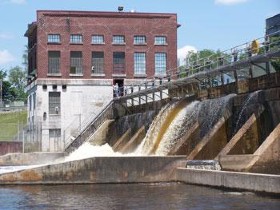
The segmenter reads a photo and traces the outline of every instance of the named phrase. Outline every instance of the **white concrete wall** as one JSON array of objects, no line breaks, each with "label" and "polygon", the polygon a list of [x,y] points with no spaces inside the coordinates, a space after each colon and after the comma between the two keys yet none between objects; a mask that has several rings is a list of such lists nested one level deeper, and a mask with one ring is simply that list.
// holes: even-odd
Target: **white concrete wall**
[{"label": "white concrete wall", "polygon": [[[69,140],[70,133],[75,131],[89,122],[102,110],[113,97],[113,89],[110,81],[104,80],[104,82],[95,82],[76,79],[77,80],[66,80],[68,81],[58,80],[55,81],[51,80],[37,81],[34,87],[29,90],[29,95],[32,99],[31,105],[31,109],[29,113],[29,122],[33,115],[37,125],[41,125],[42,129],[41,143],[42,147],[42,151],[63,151],[65,141]],[[60,114],[56,115],[49,115],[49,92],[56,92],[60,92],[61,102]],[[53,142],[49,140],[49,129],[61,129],[61,142],[57,143],[53,146]],[[33,96],[36,92],[36,106],[34,111],[33,109],[34,98]],[[66,85],[66,89],[62,88],[63,81]],[[47,85],[47,89],[43,89],[43,84]],[[53,89],[53,84],[57,85],[57,89]],[[44,112],[46,117],[44,119]]]}]

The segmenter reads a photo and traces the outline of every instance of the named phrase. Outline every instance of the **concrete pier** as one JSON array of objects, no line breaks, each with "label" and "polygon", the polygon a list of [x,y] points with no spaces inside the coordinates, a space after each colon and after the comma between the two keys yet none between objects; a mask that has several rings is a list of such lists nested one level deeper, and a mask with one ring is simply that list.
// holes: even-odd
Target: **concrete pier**
[{"label": "concrete pier", "polygon": [[48,165],[5,174],[0,174],[0,185],[3,184],[65,184],[72,183],[70,184],[85,183],[129,183],[152,182],[166,182],[174,180],[176,168],[185,166],[185,160],[184,156],[143,156],[139,157],[135,156],[134,157],[128,156],[121,156],[119,157],[97,157],[61,163]]},{"label": "concrete pier", "polygon": [[274,175],[250,173],[238,172],[231,172],[212,170],[189,169],[185,168],[187,162],[184,156],[126,156],[118,157],[97,157],[61,163],[47,165],[30,169],[23,170],[15,172],[0,174],[0,185],[15,184],[88,184],[117,183],[170,182],[174,181],[192,184],[203,185],[249,191],[280,194],[280,175]]},{"label": "concrete pier", "polygon": [[269,193],[280,194],[280,176],[278,175],[259,174],[253,173],[231,172],[224,171],[206,170],[189,169],[183,168],[178,168],[176,171],[176,180],[184,182],[190,184],[204,185],[208,186],[228,188],[232,189],[243,190],[258,192],[264,192]]}]

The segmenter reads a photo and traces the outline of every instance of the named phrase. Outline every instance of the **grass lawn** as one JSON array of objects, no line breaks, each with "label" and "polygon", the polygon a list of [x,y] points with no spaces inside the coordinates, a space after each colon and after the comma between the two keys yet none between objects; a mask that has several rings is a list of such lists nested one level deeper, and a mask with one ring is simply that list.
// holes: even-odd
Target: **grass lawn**
[{"label": "grass lawn", "polygon": [[13,140],[17,135],[19,127],[21,130],[27,123],[27,111],[19,111],[15,112],[6,112],[0,113],[0,141],[8,141]]}]

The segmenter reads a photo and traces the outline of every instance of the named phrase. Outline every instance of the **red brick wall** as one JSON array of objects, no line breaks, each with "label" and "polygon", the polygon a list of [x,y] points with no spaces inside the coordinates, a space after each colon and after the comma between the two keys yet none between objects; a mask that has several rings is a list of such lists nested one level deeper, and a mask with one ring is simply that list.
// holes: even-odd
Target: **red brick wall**
[{"label": "red brick wall", "polygon": [[[174,69],[177,65],[177,18],[176,14],[160,14],[142,13],[88,12],[47,11],[37,11],[37,17],[38,47],[37,54],[38,64],[37,62],[38,78],[46,78],[48,70],[48,50],[60,51],[61,55],[61,70],[62,78],[70,78],[69,74],[70,62],[70,51],[83,51],[83,78],[87,79],[92,78],[91,73],[91,55],[92,51],[104,51],[105,61],[105,78],[112,78],[112,74],[113,52],[120,51],[124,51],[126,59],[126,78],[133,78],[134,59],[133,56],[134,52],[146,52],[146,69],[148,78],[154,76],[154,56],[155,52],[167,52],[167,69]],[[61,34],[61,44],[56,45],[47,44],[47,34]],[[70,34],[83,34],[83,44],[79,45],[69,44]],[[147,45],[141,46],[137,46],[133,45],[133,39],[134,35],[146,35]],[[104,35],[105,45],[91,45],[91,36],[95,34]],[[124,46],[112,45],[112,35],[125,35],[125,40],[126,44]],[[155,35],[166,36],[168,45],[166,46],[154,46],[154,39]],[[67,21],[68,17],[70,21],[70,27],[68,27]]]},{"label": "red brick wall", "polygon": [[0,155],[4,155],[8,153],[21,153],[22,151],[22,142],[12,142],[0,141]]}]

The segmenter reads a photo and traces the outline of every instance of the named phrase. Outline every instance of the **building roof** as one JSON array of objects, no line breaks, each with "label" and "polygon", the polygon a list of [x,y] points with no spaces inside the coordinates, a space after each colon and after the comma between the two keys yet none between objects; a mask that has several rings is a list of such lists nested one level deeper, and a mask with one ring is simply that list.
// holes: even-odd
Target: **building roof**
[{"label": "building roof", "polygon": [[[119,12],[99,11],[84,11],[64,10],[37,10],[37,19],[39,15],[49,16],[53,16],[60,17],[58,16],[77,17],[100,17],[121,18],[152,18],[165,18],[176,17],[177,20],[177,14],[175,13],[149,13],[130,11],[132,12],[122,12],[124,11]],[[28,37],[34,30],[37,26],[37,22],[33,22],[30,24],[28,24],[28,28],[24,35],[24,36]],[[178,24],[177,24],[178,29],[182,25]]]},{"label": "building roof", "polygon": [[42,13],[45,15],[50,16],[54,16],[52,15],[59,16],[68,16],[93,17],[125,17],[138,18],[142,17],[149,18],[168,18],[172,16],[177,16],[177,14],[175,13],[147,13],[131,11],[132,12],[118,12],[98,11],[82,11],[64,10],[39,10],[38,9],[37,14]]},{"label": "building roof", "polygon": [[33,22],[30,24],[28,24],[28,28],[24,35],[26,37],[27,37],[31,34],[33,33],[31,32],[35,31],[33,30],[37,28],[37,22]]}]

